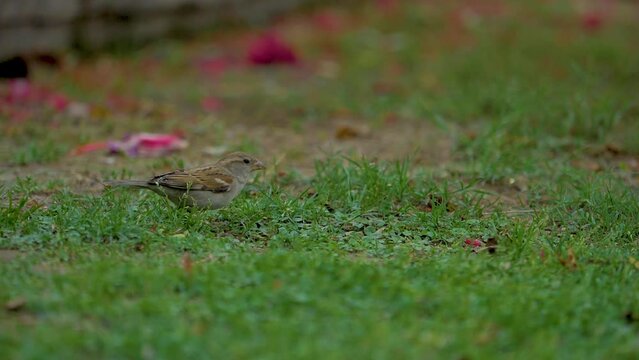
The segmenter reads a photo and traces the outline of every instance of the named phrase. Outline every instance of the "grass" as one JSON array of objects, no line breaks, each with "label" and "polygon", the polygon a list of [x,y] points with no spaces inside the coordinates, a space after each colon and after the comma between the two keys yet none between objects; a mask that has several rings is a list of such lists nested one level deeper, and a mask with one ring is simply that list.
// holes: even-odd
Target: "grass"
[{"label": "grass", "polygon": [[12,164],[17,165],[40,164],[54,162],[62,157],[67,151],[64,147],[55,144],[51,142],[39,143],[34,143],[32,142],[15,152],[12,160]]},{"label": "grass", "polygon": [[[448,22],[461,5],[455,2],[438,7],[408,2],[386,16],[371,5],[360,9],[332,9],[349,21],[342,32],[300,31],[296,16],[276,25],[306,57],[306,65],[295,69],[232,69],[213,83],[193,70],[192,59],[212,50],[223,51],[226,38],[160,43],[117,59],[86,59],[59,73],[37,71],[35,81],[65,89],[82,101],[95,102],[92,117],[79,121],[58,114],[56,131],[43,131],[48,112],[25,124],[3,123],[2,149],[22,149],[0,157],[14,177],[3,177],[0,195],[0,304],[0,351],[9,358],[200,358],[207,353],[219,358],[534,358],[635,358],[639,352],[639,211],[636,126],[639,47],[633,45],[637,24],[622,3],[599,31],[584,30],[569,3],[540,5],[534,1],[507,5],[504,16],[481,12],[459,24]],[[212,212],[188,212],[151,193],[95,189],[99,179],[135,177],[207,161],[202,149],[221,145],[262,154],[272,165],[227,208]],[[66,156],[66,150],[82,143],[137,130],[171,131],[179,126],[192,144],[186,152],[160,159],[107,158],[97,154]],[[332,140],[335,117],[366,125],[372,133],[341,142],[341,152],[317,150],[318,139]],[[224,109],[211,115],[194,109],[202,96],[212,94],[224,100]],[[131,97],[121,110],[107,107],[111,91]],[[420,146],[412,151],[400,152],[401,144],[413,141]],[[160,66],[148,66],[148,57],[159,56]],[[430,126],[427,136],[416,129],[425,124]],[[98,76],[108,68],[110,77]]]}]

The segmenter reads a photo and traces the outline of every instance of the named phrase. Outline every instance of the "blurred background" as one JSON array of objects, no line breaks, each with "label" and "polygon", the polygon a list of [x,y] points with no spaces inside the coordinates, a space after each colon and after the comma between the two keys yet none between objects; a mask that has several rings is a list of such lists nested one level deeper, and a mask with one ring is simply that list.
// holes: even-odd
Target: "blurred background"
[{"label": "blurred background", "polygon": [[159,1],[7,0],[0,3],[0,120],[3,136],[0,146],[4,182],[23,176],[47,179],[55,178],[87,191],[98,187],[100,178],[157,172],[211,161],[224,152],[237,149],[258,153],[276,165],[276,175],[294,171],[312,173],[314,160],[337,152],[393,161],[410,157],[414,163],[436,170],[441,176],[462,173],[498,181],[521,174],[538,175],[542,160],[551,158],[596,172],[609,166],[636,169],[638,151],[639,49],[635,34],[639,29],[639,3],[626,0],[520,1],[490,0],[466,1],[387,0],[336,2],[293,0],[165,0]]},{"label": "blurred background", "polygon": [[[202,352],[233,359],[350,359],[639,358],[639,200],[639,0],[373,0],[365,1],[241,0],[0,0],[0,341],[0,358],[199,358]],[[179,168],[208,164],[233,149],[253,153],[268,165],[231,205],[219,211],[203,212],[175,208],[157,195],[104,190],[103,179],[142,179]]]}]

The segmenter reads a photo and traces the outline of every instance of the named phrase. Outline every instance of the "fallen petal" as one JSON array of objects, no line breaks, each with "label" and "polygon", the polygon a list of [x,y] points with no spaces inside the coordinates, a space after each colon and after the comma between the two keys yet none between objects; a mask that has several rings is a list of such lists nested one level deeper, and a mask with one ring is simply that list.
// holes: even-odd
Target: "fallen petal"
[{"label": "fallen petal", "polygon": [[480,247],[484,244],[478,239],[466,239],[465,242],[465,244],[473,247],[474,248]]},{"label": "fallen petal", "polygon": [[258,38],[250,45],[247,58],[250,63],[258,66],[278,64],[293,64],[297,63],[297,57],[291,46],[283,41],[279,36],[273,33],[267,33]]},{"label": "fallen petal", "polygon": [[95,142],[82,145],[77,147],[73,150],[71,151],[71,155],[78,156],[76,155],[81,155],[87,153],[105,149],[108,147],[108,142],[103,141],[101,142]]},{"label": "fallen petal", "polygon": [[28,80],[24,79],[19,79],[10,82],[9,86],[8,101],[11,103],[16,103],[26,101],[33,93],[33,88]]},{"label": "fallen petal", "polygon": [[69,107],[70,102],[64,95],[58,94],[52,94],[49,98],[47,102],[54,110],[58,112],[62,112],[67,109],[68,105]]},{"label": "fallen petal", "polygon": [[186,148],[188,144],[184,139],[174,134],[164,134],[141,133],[127,136],[120,141],[112,141],[108,143],[108,148],[111,153],[123,153],[132,156],[159,156],[167,154],[171,152]]}]

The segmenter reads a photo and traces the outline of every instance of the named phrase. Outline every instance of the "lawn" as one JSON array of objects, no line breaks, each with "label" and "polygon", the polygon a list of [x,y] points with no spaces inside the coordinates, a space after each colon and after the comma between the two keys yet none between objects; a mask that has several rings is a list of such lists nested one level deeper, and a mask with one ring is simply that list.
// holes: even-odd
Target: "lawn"
[{"label": "lawn", "polygon": [[[639,357],[639,48],[639,4],[626,1],[586,2],[429,1],[369,2],[357,6],[305,8],[277,20],[268,29],[295,58],[265,65],[247,55],[267,29],[237,25],[187,38],[165,39],[137,47],[115,47],[102,53],[63,53],[57,66],[36,65],[22,97],[11,97],[17,83],[1,82],[0,125],[0,305],[0,352],[8,359],[90,358],[427,359],[559,358],[598,359]],[[216,211],[187,211],[152,193],[103,188],[102,180],[149,177],[176,168],[207,164],[231,149],[256,154],[269,165],[229,207]],[[138,132],[176,133],[188,141],[188,148],[159,158],[113,155],[84,146]]]}]

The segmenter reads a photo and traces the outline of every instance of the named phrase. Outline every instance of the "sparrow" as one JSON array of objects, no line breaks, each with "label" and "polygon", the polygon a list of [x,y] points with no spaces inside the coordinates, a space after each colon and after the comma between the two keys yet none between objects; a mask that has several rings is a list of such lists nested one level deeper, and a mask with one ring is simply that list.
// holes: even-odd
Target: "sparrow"
[{"label": "sparrow", "polygon": [[265,169],[265,165],[255,157],[242,152],[234,152],[225,155],[214,164],[186,170],[177,170],[153,177],[148,180],[115,180],[104,182],[108,186],[130,187],[147,189],[167,198],[178,206],[182,206],[208,210],[218,209],[227,206],[241,191],[247,183],[252,172]]}]

